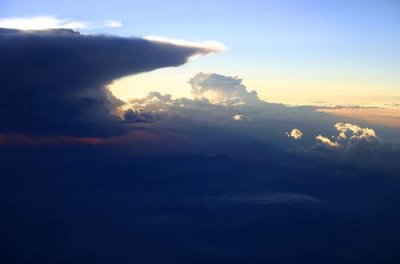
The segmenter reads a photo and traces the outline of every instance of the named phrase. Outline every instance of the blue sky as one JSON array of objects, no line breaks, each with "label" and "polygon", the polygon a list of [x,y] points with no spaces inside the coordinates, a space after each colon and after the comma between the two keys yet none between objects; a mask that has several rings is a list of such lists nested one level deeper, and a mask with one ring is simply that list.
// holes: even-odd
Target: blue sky
[{"label": "blue sky", "polygon": [[[2,0],[0,18],[13,17],[51,16],[63,19],[90,21],[98,21],[113,19],[121,21],[124,25],[119,28],[107,28],[88,30],[89,33],[106,33],[127,36],[137,36],[156,35],[197,41],[214,40],[224,43],[228,48],[227,52],[195,61],[179,69],[156,71],[150,79],[158,79],[170,84],[168,88],[160,88],[163,91],[178,95],[185,95],[187,77],[199,70],[241,76],[250,89],[255,89],[264,98],[273,97],[282,98],[301,95],[336,96],[359,96],[400,95],[400,3],[394,0],[378,1],[313,1],[309,0],[265,1],[155,1],[130,1],[126,0],[104,1],[54,1]],[[145,76],[140,76],[141,90],[158,88],[154,81],[147,82]],[[132,78],[116,86],[140,85]],[[121,93],[129,93],[125,90]]]}]

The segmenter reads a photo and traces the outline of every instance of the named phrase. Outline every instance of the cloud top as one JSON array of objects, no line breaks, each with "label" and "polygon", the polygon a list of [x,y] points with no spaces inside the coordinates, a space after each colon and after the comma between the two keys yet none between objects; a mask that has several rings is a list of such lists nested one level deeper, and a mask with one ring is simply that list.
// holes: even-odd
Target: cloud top
[{"label": "cloud top", "polygon": [[76,31],[65,29],[59,29],[39,31],[23,31],[11,29],[0,29],[0,71],[7,74],[0,74],[0,117],[2,121],[0,132],[39,133],[60,133],[86,136],[95,134],[114,133],[124,128],[117,123],[122,122],[115,114],[115,108],[123,104],[108,91],[106,85],[116,79],[127,75],[150,71],[158,68],[178,66],[184,64],[191,56],[201,54],[209,54],[209,50],[203,48],[150,41],[145,39],[95,35],[83,35]]},{"label": "cloud top", "polygon": [[224,52],[227,48],[225,45],[219,42],[212,40],[205,41],[201,42],[197,42],[178,39],[159,36],[149,35],[144,37],[144,39],[154,42],[160,43],[169,44],[180,46],[196,48],[201,49],[205,51],[209,54],[213,53],[217,53]]},{"label": "cloud top", "polygon": [[206,98],[211,102],[216,104],[231,105],[238,105],[252,103],[259,103],[260,101],[256,92],[254,91],[248,92],[246,87],[243,85],[242,80],[237,77],[226,76],[214,73],[204,73],[200,72],[190,79],[189,83],[192,87],[192,92],[196,98]]}]

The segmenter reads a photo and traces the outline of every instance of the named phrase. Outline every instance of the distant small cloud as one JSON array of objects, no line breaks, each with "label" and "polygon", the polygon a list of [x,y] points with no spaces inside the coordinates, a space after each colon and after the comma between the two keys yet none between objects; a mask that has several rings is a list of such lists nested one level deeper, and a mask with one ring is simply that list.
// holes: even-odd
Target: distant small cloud
[{"label": "distant small cloud", "polygon": [[38,17],[27,17],[29,18],[18,17],[6,18],[0,19],[0,28],[7,28],[25,30],[36,30],[55,29],[60,28],[77,30],[80,29],[110,28],[117,28],[122,26],[122,22],[115,20],[96,21],[92,22],[75,20],[67,19],[60,19],[50,16],[40,16]]},{"label": "distant small cloud", "polygon": [[286,132],[286,134],[289,138],[293,138],[295,140],[301,139],[303,135],[303,133],[298,129],[295,129],[291,130],[291,132]]},{"label": "distant small cloud", "polygon": [[234,115],[233,118],[234,121],[243,121],[244,116],[242,115]]}]

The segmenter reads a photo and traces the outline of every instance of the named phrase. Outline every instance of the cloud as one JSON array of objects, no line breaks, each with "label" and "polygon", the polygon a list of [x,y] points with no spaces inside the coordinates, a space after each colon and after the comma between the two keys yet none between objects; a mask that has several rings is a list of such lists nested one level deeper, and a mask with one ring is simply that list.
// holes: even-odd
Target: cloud
[{"label": "cloud", "polygon": [[134,109],[129,109],[125,112],[124,113],[123,119],[128,123],[149,123],[154,122],[157,120],[158,120],[157,114],[153,112],[148,112],[143,108],[138,108]]},{"label": "cloud", "polygon": [[233,118],[234,121],[243,121],[244,119],[244,115],[234,115]]},{"label": "cloud", "polygon": [[38,16],[40,17],[19,18],[17,17],[0,19],[0,28],[7,28],[23,30],[36,30],[55,29],[59,28],[79,30],[77,29],[86,29],[103,28],[107,27],[112,28],[117,28],[122,26],[122,22],[115,20],[109,20],[93,22],[83,21],[79,21],[67,19],[62,20],[54,17],[48,16]]},{"label": "cloud", "polygon": [[333,148],[339,148],[341,145],[337,142],[333,141],[328,138],[321,135],[319,135],[314,138],[318,141],[319,141],[319,145],[321,146],[325,146]]},{"label": "cloud", "polygon": [[362,145],[367,144],[374,144],[380,141],[378,137],[377,137],[376,133],[373,129],[360,127],[360,126],[349,123],[336,123],[334,126],[340,135],[332,136],[332,138],[336,138],[338,141],[331,140],[330,138],[319,135],[316,138],[317,141],[319,141],[319,145],[325,146],[333,148],[339,148],[344,147],[345,151],[350,149],[354,150]]},{"label": "cloud", "polygon": [[198,98],[207,98],[211,102],[216,104],[229,105],[237,105],[244,104],[259,103],[260,101],[256,92],[254,91],[248,92],[246,87],[242,84],[242,80],[236,77],[224,76],[219,74],[213,73],[199,73],[189,80],[192,87],[192,93]]},{"label": "cloud", "polygon": [[[200,141],[204,140],[210,142],[210,138],[215,138],[215,142],[229,141],[234,136],[237,143],[245,141],[257,141],[259,145],[265,144],[274,145],[278,147],[286,147],[288,142],[282,139],[282,135],[289,125],[306,125],[309,129],[322,124],[330,125],[329,119],[322,114],[314,111],[312,107],[288,107],[281,104],[269,103],[258,98],[255,92],[248,92],[238,77],[225,76],[214,73],[198,73],[191,77],[193,98],[174,98],[170,95],[163,95],[158,92],[150,92],[147,97],[130,99],[127,103],[119,107],[119,115],[125,119],[125,123],[134,123],[138,126],[151,126],[161,130],[176,133],[185,137],[196,138]],[[218,95],[218,100],[210,96],[210,92]],[[218,137],[222,132],[224,137]],[[295,135],[299,138],[300,132]],[[141,117],[146,114],[146,118]]]},{"label": "cloud", "polygon": [[295,140],[301,139],[303,137],[303,133],[298,129],[294,129],[289,133],[290,132],[286,132],[286,135],[289,137],[294,139]]},{"label": "cloud", "polygon": [[173,38],[169,38],[160,36],[149,35],[144,37],[144,39],[154,42],[169,44],[180,46],[198,48],[207,50],[211,53],[215,53],[224,52],[227,48],[225,45],[219,42],[212,40],[205,41],[201,42],[197,42],[178,39]]},{"label": "cloud", "polygon": [[1,85],[0,92],[0,133],[53,133],[88,136],[121,133],[125,133],[126,127],[121,125],[122,121],[116,114],[116,108],[124,104],[112,95],[106,87],[112,81],[123,76],[149,71],[160,68],[178,66],[187,62],[188,58],[195,55],[205,55],[214,52],[206,48],[180,46],[136,38],[126,38],[110,36],[92,35],[83,35],[75,31],[63,29],[40,31],[24,31],[9,29],[0,29],[0,81]]},{"label": "cloud", "polygon": [[381,140],[374,129],[361,127],[357,125],[349,123],[337,123],[333,126],[337,131],[339,135],[333,135],[329,137],[319,135],[315,138],[318,142],[306,151],[312,155],[318,155],[333,161],[338,161],[344,163],[352,163],[364,166],[377,166],[390,168],[398,166],[400,154],[400,146],[394,141]]},{"label": "cloud", "polygon": [[355,140],[359,140],[364,139],[368,141],[376,141],[378,138],[374,130],[369,128],[362,128],[356,125],[355,125],[348,123],[336,123],[334,127],[340,132],[338,138],[339,139],[347,139],[348,137],[347,133],[351,133],[350,137],[350,141]]}]

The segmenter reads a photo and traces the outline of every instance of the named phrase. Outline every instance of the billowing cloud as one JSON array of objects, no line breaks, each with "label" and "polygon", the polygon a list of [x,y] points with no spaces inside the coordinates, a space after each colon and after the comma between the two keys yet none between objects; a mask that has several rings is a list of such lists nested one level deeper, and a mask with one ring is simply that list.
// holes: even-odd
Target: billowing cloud
[{"label": "billowing cloud", "polygon": [[349,123],[336,123],[334,126],[340,135],[332,136],[332,139],[321,135],[318,135],[316,138],[320,145],[322,145],[333,148],[337,148],[344,147],[344,149],[353,149],[358,147],[364,144],[373,144],[378,142],[379,140],[374,130],[369,128],[363,128],[357,125]]},{"label": "billowing cloud", "polygon": [[[0,29],[0,71],[4,74],[0,74],[0,117],[2,121],[0,127],[0,133],[58,133],[76,135],[103,135],[120,133],[124,130],[119,117],[115,115],[115,109],[123,103],[115,98],[105,86],[112,81],[126,75],[149,71],[164,67],[178,66],[185,63],[189,57],[197,55],[205,55],[215,51],[205,48],[170,44],[135,38],[120,38],[122,37],[84,35],[71,30],[63,29],[40,31],[23,31],[11,29]],[[132,113],[127,115],[128,119],[133,117]]]},{"label": "billowing cloud", "polygon": [[374,129],[361,127],[350,123],[337,123],[333,126],[337,130],[338,134],[327,137],[320,134],[315,138],[318,142],[305,152],[313,154],[319,154],[330,159],[346,163],[354,163],[361,164],[364,166],[381,166],[383,165],[389,167],[393,166],[398,163],[398,158],[400,154],[400,149],[398,144],[394,141],[381,140]]},{"label": "billowing cloud", "polygon": [[122,26],[122,22],[115,20],[108,20],[91,22],[85,21],[80,21],[68,19],[59,19],[54,17],[48,16],[41,16],[37,17],[21,18],[16,17],[0,19],[0,28],[7,28],[25,30],[36,30],[55,29],[60,28],[77,30],[78,29],[82,29],[105,28],[117,28]]},{"label": "billowing cloud", "polygon": [[290,133],[288,132],[286,132],[286,135],[289,137],[294,139],[295,140],[301,139],[303,137],[303,133],[298,129],[292,129]]},{"label": "billowing cloud", "polygon": [[348,133],[350,133],[350,141],[355,140],[361,140],[363,139],[367,141],[375,141],[378,139],[374,130],[369,128],[362,128],[356,125],[355,125],[348,123],[337,123],[336,125],[335,123],[335,127],[339,132],[338,140],[339,139],[347,139],[348,137]]},{"label": "billowing cloud", "polygon": [[192,91],[194,95],[198,98],[207,98],[211,102],[216,104],[231,105],[237,105],[244,104],[259,103],[260,101],[256,92],[254,91],[248,92],[246,87],[242,84],[242,80],[236,77],[225,76],[213,73],[199,73],[189,80],[192,87]]}]

